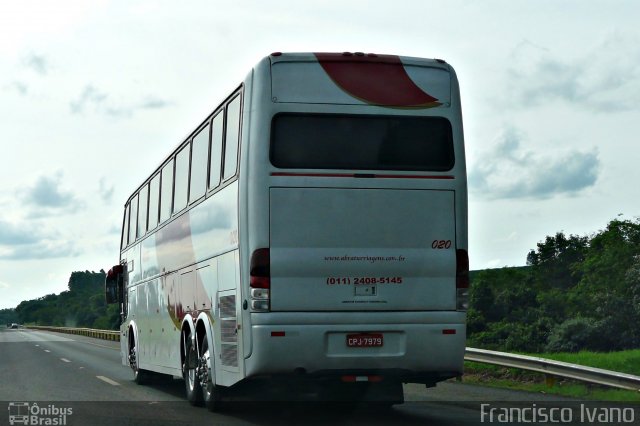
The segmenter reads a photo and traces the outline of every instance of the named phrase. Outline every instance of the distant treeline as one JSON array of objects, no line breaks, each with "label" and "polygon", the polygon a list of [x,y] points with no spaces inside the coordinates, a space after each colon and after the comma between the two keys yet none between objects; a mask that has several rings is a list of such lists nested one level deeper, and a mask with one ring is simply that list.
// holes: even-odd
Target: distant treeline
[{"label": "distant treeline", "polygon": [[0,309],[0,326],[3,324],[7,324],[18,323],[18,317],[14,309],[10,308],[8,309]]},{"label": "distant treeline", "polygon": [[527,267],[493,269],[474,272],[471,277],[470,308],[468,315],[468,346],[509,351],[540,352],[577,351],[581,350],[606,351],[640,348],[640,220],[612,220],[605,229],[589,236],[566,235],[562,232],[549,236],[527,255]]},{"label": "distant treeline", "polygon": [[72,272],[68,284],[68,290],[57,294],[50,294],[37,299],[22,302],[14,309],[20,324],[29,324],[74,327],[83,327],[99,329],[117,329],[119,325],[119,307],[115,305],[106,306],[104,291],[105,273],[102,269],[100,272]]}]

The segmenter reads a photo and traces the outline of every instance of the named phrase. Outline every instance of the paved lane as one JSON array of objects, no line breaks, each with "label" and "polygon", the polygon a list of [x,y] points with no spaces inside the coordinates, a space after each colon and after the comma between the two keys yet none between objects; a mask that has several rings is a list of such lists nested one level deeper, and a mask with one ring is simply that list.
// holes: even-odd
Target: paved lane
[{"label": "paved lane", "polygon": [[177,380],[169,385],[149,387],[139,386],[131,381],[132,374],[130,369],[120,364],[119,343],[101,340],[80,336],[21,329],[0,330],[0,376],[3,382],[0,388],[0,400],[7,401],[18,399],[32,401],[183,401],[181,381]]},{"label": "paved lane", "polygon": [[20,329],[0,329],[0,403],[8,408],[0,410],[0,425],[9,424],[9,413],[18,409],[14,404],[21,402],[48,408],[52,412],[69,408],[73,413],[65,418],[65,425],[206,425],[397,425],[471,425],[480,424],[479,402],[557,401],[562,399],[527,393],[485,388],[449,382],[440,384],[436,389],[427,389],[418,385],[405,385],[405,404],[383,411],[364,407],[348,408],[320,403],[301,404],[279,403],[245,403],[233,405],[224,413],[210,413],[202,408],[189,406],[184,397],[184,382],[178,379],[160,382],[147,386],[140,386],[133,383],[130,369],[121,365],[119,343],[79,336]]}]

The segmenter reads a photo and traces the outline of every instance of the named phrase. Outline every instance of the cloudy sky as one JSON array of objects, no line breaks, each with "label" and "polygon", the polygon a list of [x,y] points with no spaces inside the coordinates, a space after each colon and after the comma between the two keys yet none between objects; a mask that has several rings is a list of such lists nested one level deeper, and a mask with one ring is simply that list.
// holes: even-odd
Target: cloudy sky
[{"label": "cloudy sky", "polygon": [[528,250],[556,231],[583,235],[597,231],[620,214],[629,219],[639,216],[640,192],[640,29],[640,3],[632,1],[402,0],[389,2],[349,0],[298,1],[138,1],[76,0],[42,1],[0,1],[0,122],[3,165],[0,170],[0,308],[16,306],[20,301],[66,290],[71,271],[107,269],[117,262],[122,207],[127,198],[169,152],[231,91],[259,59],[274,51],[359,51],[445,59],[455,67],[461,84],[469,176],[470,255],[472,269],[524,264]]}]

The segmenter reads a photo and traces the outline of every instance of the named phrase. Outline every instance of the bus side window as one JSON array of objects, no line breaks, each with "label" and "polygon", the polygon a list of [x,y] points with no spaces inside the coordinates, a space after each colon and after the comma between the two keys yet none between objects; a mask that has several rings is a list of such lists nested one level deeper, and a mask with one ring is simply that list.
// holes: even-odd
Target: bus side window
[{"label": "bus side window", "polygon": [[162,176],[161,187],[161,197],[160,202],[161,206],[160,211],[160,222],[163,222],[169,218],[171,214],[172,208],[173,182],[173,164],[174,162],[172,158],[163,168],[161,175]]},{"label": "bus side window", "polygon": [[128,245],[129,223],[129,212],[130,206],[128,203],[125,207],[124,219],[123,224],[121,240],[121,249],[123,249]]},{"label": "bus side window", "polygon": [[175,179],[174,184],[174,196],[173,213],[177,213],[185,208],[187,204],[189,180],[190,143],[187,143],[178,153],[176,156]]},{"label": "bus side window", "polygon": [[130,244],[135,241],[137,236],[136,231],[137,231],[138,209],[138,194],[131,200],[130,207],[130,217],[129,234],[129,238],[128,240]]},{"label": "bus side window", "polygon": [[212,125],[212,129],[210,163],[209,188],[212,189],[217,187],[220,184],[221,170],[222,147],[224,124],[224,110],[222,110],[213,118]]},{"label": "bus side window", "polygon": [[158,223],[159,209],[159,201],[160,179],[160,174],[156,174],[150,183],[149,204],[148,227],[149,230],[154,230]]},{"label": "bus side window", "polygon": [[145,235],[147,228],[148,201],[148,194],[149,186],[146,184],[140,192],[139,197],[139,215],[137,236],[141,237]]},{"label": "bus side window", "polygon": [[209,125],[207,125],[193,138],[191,156],[191,169],[190,178],[189,201],[192,202],[198,199],[206,193],[207,177],[208,149],[209,143]]},{"label": "bus side window", "polygon": [[227,120],[225,144],[224,163],[224,174],[223,179],[225,180],[235,175],[237,167],[240,124],[240,96],[238,96],[230,102],[227,107]]}]

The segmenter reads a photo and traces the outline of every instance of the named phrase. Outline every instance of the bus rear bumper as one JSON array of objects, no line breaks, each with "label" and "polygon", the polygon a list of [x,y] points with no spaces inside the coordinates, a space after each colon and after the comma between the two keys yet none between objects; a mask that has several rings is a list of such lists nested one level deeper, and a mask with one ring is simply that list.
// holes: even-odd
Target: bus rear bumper
[{"label": "bus rear bumper", "polygon": [[[299,374],[320,377],[343,377],[356,380],[368,380],[372,377],[394,378],[403,382],[432,384],[462,374],[466,335],[465,314],[460,312],[333,313],[279,313],[253,314],[251,330],[252,342],[250,354],[245,360],[245,371],[247,376]],[[355,335],[381,337],[382,341],[377,341],[378,346],[350,347],[346,341]]]}]

